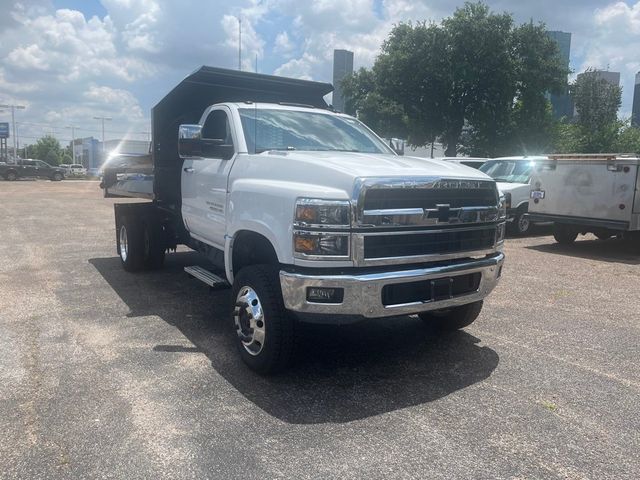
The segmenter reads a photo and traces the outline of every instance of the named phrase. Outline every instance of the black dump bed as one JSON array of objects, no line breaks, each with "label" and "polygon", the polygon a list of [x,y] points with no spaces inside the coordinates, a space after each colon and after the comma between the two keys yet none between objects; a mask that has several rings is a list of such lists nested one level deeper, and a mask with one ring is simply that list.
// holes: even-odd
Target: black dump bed
[{"label": "black dump bed", "polygon": [[[323,97],[334,89],[331,84],[203,66],[184,79],[153,107],[151,114],[152,134],[153,198],[167,207],[174,208],[180,205],[180,174],[182,163],[178,156],[178,128],[180,124],[193,124],[198,123],[205,109],[211,105],[226,102],[246,102],[292,103],[310,105],[320,108],[329,108]],[[138,196],[134,191],[128,196]],[[109,177],[115,180],[113,171]],[[125,160],[121,156],[120,163]]]}]

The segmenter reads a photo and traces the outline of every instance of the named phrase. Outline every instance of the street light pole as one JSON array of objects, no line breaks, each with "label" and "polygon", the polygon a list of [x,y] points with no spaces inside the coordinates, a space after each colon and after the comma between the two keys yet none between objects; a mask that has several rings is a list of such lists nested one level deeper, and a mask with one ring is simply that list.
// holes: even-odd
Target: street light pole
[{"label": "street light pole", "polygon": [[242,18],[238,17],[239,36],[238,51],[238,70],[242,70],[241,57],[241,48],[242,34],[241,23],[241,19]]},{"label": "street light pole", "polygon": [[[75,126],[71,125],[70,126],[66,126],[67,129],[71,129],[72,137],[71,145],[72,149],[72,156],[73,164],[76,164],[75,147]],[[103,135],[104,137],[104,132]]]},{"label": "street light pole", "polygon": [[16,134],[15,111],[17,109],[25,109],[26,107],[22,105],[6,104],[0,106],[0,108],[10,108],[11,110],[12,121],[13,139],[13,154],[14,162],[17,161],[17,147]]},{"label": "street light pole", "polygon": [[104,159],[105,143],[105,136],[104,125],[105,121],[111,121],[112,119],[111,117],[97,116],[95,116],[94,119],[99,120],[101,120],[102,124],[102,153],[101,164],[104,162],[105,158]]}]

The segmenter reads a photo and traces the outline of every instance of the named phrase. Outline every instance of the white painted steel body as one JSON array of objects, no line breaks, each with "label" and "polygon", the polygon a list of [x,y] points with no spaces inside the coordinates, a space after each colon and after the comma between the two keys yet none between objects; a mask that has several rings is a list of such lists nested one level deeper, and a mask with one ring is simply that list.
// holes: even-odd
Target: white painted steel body
[{"label": "white painted steel body", "polygon": [[634,156],[613,156],[608,159],[603,157],[589,156],[581,158],[577,155],[570,158],[559,156],[540,163],[534,170],[531,182],[532,194],[538,197],[537,201],[530,199],[529,211],[532,215],[558,217],[563,217],[577,224],[583,219],[585,225],[594,224],[598,222],[609,222],[614,229],[617,223],[619,230],[640,230],[640,159]]}]

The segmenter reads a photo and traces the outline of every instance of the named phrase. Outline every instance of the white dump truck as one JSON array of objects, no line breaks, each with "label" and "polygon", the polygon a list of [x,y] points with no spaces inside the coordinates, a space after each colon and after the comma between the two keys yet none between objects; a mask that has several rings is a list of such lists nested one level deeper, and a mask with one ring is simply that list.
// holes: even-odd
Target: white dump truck
[{"label": "white dump truck", "polygon": [[231,285],[232,306],[228,323],[234,327],[240,356],[254,371],[269,373],[285,367],[292,357],[297,322],[345,323],[376,318],[415,314],[443,330],[462,328],[476,320],[484,299],[495,287],[502,272],[505,213],[494,180],[476,170],[453,163],[399,156],[356,118],[333,112],[322,98],[333,89],[329,84],[213,68],[203,66],[175,87],[152,111],[153,150],[149,156],[115,155],[105,167],[102,184],[106,196],[146,197],[147,203],[115,203],[116,247],[124,269],[134,271],[161,267],[166,252],[181,244],[201,252],[218,270],[189,266],[186,272],[212,286]]},{"label": "white dump truck", "polygon": [[581,234],[592,233],[602,240],[615,235],[634,235],[640,232],[640,157],[632,154],[571,154],[569,155],[550,155],[545,161],[537,161],[531,179],[531,189],[529,205],[529,214],[532,221],[554,222],[554,238],[561,244],[570,244]]}]

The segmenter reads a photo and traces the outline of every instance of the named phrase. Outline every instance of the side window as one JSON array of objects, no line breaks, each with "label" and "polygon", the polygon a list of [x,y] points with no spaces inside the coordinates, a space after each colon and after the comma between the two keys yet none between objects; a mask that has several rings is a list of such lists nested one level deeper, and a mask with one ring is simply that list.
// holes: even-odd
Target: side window
[{"label": "side window", "polygon": [[232,145],[233,142],[230,125],[226,112],[222,110],[213,110],[208,116],[202,128],[202,138],[207,139],[213,139],[224,140],[224,144]]}]

